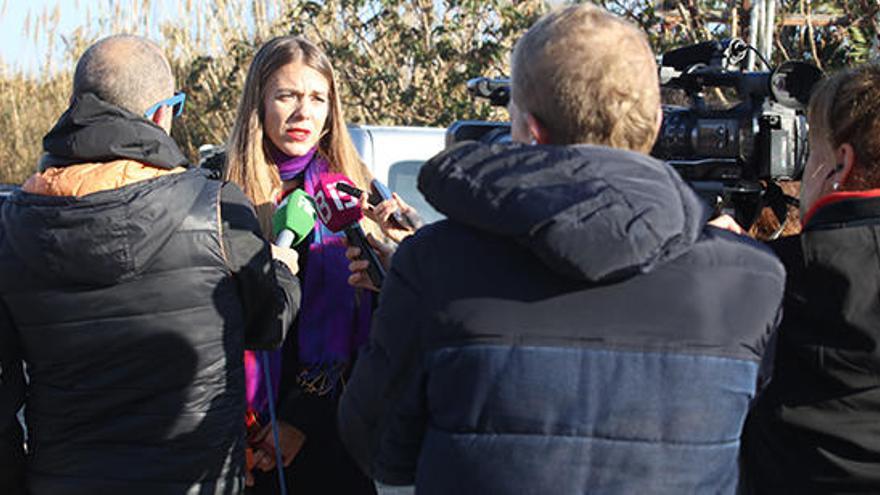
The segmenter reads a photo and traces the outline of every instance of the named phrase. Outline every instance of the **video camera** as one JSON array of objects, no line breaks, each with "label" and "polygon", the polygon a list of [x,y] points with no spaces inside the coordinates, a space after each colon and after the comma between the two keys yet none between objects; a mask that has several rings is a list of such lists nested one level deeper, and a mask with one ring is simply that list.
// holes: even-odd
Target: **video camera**
[{"label": "video camera", "polygon": [[[823,76],[818,68],[805,62],[788,61],[768,72],[745,72],[739,68],[751,47],[742,40],[734,38],[691,45],[662,54],[660,68],[660,82],[665,91],[683,91],[687,100],[685,105],[663,105],[663,123],[651,155],[671,163],[681,175],[717,212],[732,214],[741,225],[748,229],[765,206],[770,206],[781,221],[786,217],[787,201],[775,181],[782,179],[799,179],[806,161],[808,150],[807,123],[804,111],[814,84]],[[477,139],[487,142],[502,142],[509,139],[510,124],[478,121],[458,121],[447,130],[447,145],[466,139]],[[488,98],[493,105],[507,105],[510,95],[509,79],[478,78],[468,82],[468,90],[477,97]]]}]

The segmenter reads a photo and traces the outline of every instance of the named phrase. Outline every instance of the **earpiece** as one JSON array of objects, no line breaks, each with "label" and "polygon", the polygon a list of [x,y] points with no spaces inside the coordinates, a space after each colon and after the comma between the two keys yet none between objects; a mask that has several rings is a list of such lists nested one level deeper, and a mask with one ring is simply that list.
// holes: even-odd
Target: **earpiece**
[{"label": "earpiece", "polygon": [[844,170],[844,165],[839,163],[832,169],[826,177],[826,180],[832,178],[835,174]]}]

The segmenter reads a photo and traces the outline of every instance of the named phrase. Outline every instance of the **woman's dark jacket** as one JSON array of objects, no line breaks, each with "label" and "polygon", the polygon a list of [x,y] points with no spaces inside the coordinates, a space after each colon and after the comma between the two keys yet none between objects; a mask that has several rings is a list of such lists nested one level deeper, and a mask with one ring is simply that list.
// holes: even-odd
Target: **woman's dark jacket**
[{"label": "woman's dark jacket", "polygon": [[[344,370],[341,377],[343,382],[327,393],[318,393],[303,386],[300,382],[303,365],[299,358],[298,339],[299,319],[295,319],[282,348],[282,375],[280,379],[277,414],[279,419],[297,428],[306,435],[306,442],[285,472],[289,492],[301,495],[324,494],[369,495],[376,493],[374,484],[357,465],[340,440],[336,421],[340,390],[350,375],[350,368]],[[255,495],[276,494],[278,481],[276,471],[265,473],[255,472],[256,488],[251,492]],[[302,287],[308,287],[305,280],[309,258],[309,247],[314,239],[314,232],[296,247],[299,254],[300,269],[298,276]],[[364,297],[360,300],[365,304],[372,304],[373,298]]]},{"label": "woman's dark jacket", "polygon": [[[77,197],[15,192],[0,208],[0,342],[4,347],[3,380],[24,361],[29,379],[25,404],[27,431],[26,481],[28,493],[35,495],[116,493],[135,494],[238,493],[243,490],[244,402],[243,349],[277,347],[299,304],[299,286],[289,270],[272,261],[268,244],[261,239],[257,219],[241,191],[195,168]],[[77,99],[44,140],[49,166],[73,170],[78,163],[98,163],[108,167],[122,159],[171,170],[186,163],[173,141],[158,126],[87,94]],[[0,388],[0,432],[24,397],[23,392],[9,393]],[[1,460],[21,449],[15,441],[2,443]],[[9,465],[2,465],[0,481],[17,477]],[[22,487],[2,486],[1,493],[14,493]]]},{"label": "woman's dark jacket", "polygon": [[783,239],[771,245],[783,261],[788,272],[783,319],[779,334],[772,382],[760,397],[748,421],[744,443],[744,455],[750,482],[756,493],[880,493],[880,196],[870,195],[834,201],[818,209],[809,220],[800,236]]},{"label": "woman's dark jacket", "polygon": [[[299,323],[298,317],[288,332],[282,348],[282,365],[276,409],[277,419],[298,429],[306,435],[306,442],[292,462],[285,470],[285,480],[289,492],[301,495],[341,493],[348,495],[368,495],[376,493],[374,484],[355,463],[340,440],[336,420],[339,393],[319,394],[302,387],[299,377],[304,368],[299,359],[298,339]],[[274,470],[267,472],[254,470],[255,485],[247,490],[249,495],[274,495],[278,493],[278,473]],[[310,246],[314,240],[314,230],[296,246],[300,270],[297,275],[301,287],[306,287],[304,280],[308,265]],[[220,151],[204,160],[200,166],[223,172],[227,163],[226,151]],[[342,375],[343,380],[347,381],[351,369],[345,369]],[[268,422],[269,416],[264,413],[263,421]],[[375,298],[363,298],[371,304]]]},{"label": "woman's dark jacket", "polygon": [[415,483],[419,494],[733,493],[737,487],[740,431],[755,390],[764,346],[777,321],[784,284],[784,269],[770,251],[746,238],[707,226],[708,209],[670,166],[644,155],[595,146],[488,146],[469,143],[442,153],[422,167],[419,189],[449,219],[427,226],[400,245],[383,288],[368,347],[359,359],[340,405],[340,426],[344,441],[362,466],[381,481],[394,484]]}]

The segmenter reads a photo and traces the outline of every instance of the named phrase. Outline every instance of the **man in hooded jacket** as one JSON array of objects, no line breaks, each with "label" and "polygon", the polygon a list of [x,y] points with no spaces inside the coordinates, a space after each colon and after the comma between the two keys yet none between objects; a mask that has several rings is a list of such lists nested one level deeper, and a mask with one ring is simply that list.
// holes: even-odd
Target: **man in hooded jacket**
[{"label": "man in hooded jacket", "polygon": [[[277,348],[299,305],[295,252],[271,248],[263,239],[252,207],[238,187],[211,178],[209,172],[188,168],[186,159],[170,137],[171,117],[183,101],[173,93],[174,81],[169,64],[156,45],[136,36],[110,36],[89,47],[77,64],[70,106],[43,140],[45,154],[38,171],[0,207],[0,458],[0,493],[44,495],[119,493],[134,494],[241,493],[244,485],[244,349]],[[27,438],[26,458],[22,446],[22,431],[14,415],[24,402]]]},{"label": "man in hooded jacket", "polygon": [[656,63],[642,32],[594,5],[576,5],[547,14],[518,42],[512,58],[512,137],[521,144],[460,144],[442,153],[423,166],[418,185],[428,201],[448,219],[423,228],[399,245],[383,288],[368,347],[361,353],[340,405],[340,429],[347,446],[366,471],[388,484],[415,484],[419,494],[632,493],[735,493],[738,481],[737,459],[742,425],[756,389],[764,347],[777,322],[784,283],[784,270],[770,251],[743,237],[706,225],[711,211],[670,166],[647,156],[659,129],[660,109]]}]

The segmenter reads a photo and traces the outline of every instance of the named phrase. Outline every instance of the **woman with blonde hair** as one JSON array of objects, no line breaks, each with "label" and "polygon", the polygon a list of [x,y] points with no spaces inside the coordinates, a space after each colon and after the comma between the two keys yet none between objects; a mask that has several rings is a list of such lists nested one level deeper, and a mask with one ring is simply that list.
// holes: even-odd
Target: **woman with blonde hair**
[{"label": "woman with blonde hair", "polygon": [[[263,372],[254,356],[246,356],[249,421],[261,426],[251,426],[249,440],[254,451],[253,464],[265,472],[274,466],[274,444],[267,413],[268,394],[276,390],[281,449],[288,488],[299,495],[311,493],[376,493],[373,483],[360,472],[342,445],[336,429],[336,404],[359,347],[367,340],[372,308],[372,297],[347,285],[348,263],[341,234],[332,233],[319,221],[311,235],[298,247],[301,263],[302,310],[280,353],[268,361],[273,380],[271,387],[262,380]],[[256,207],[265,236],[272,237],[272,216],[279,197],[299,187],[313,196],[322,173],[344,173],[359,187],[367,191],[372,177],[359,158],[346,127],[334,71],[326,55],[316,45],[299,36],[281,36],[268,41],[258,51],[250,67],[228,147],[226,177],[242,188]],[[275,473],[254,472],[254,493],[276,493]]]},{"label": "woman with blonde hair", "polygon": [[743,441],[744,465],[750,493],[880,493],[880,323],[880,65],[865,65],[838,73],[817,85],[808,108],[810,153],[801,184],[802,233],[769,244],[787,267],[783,320],[779,328],[772,379],[747,419]]},{"label": "woman with blonde hair", "polygon": [[[257,207],[267,236],[271,234],[271,219],[278,193],[301,186],[301,176],[305,166],[317,155],[319,164],[322,160],[328,171],[344,173],[359,187],[366,190],[372,177],[361,161],[347,130],[333,69],[326,55],[316,46],[302,37],[285,36],[272,39],[260,48],[250,67],[228,147],[226,177],[240,186]],[[300,92],[310,88],[310,95]]]}]

